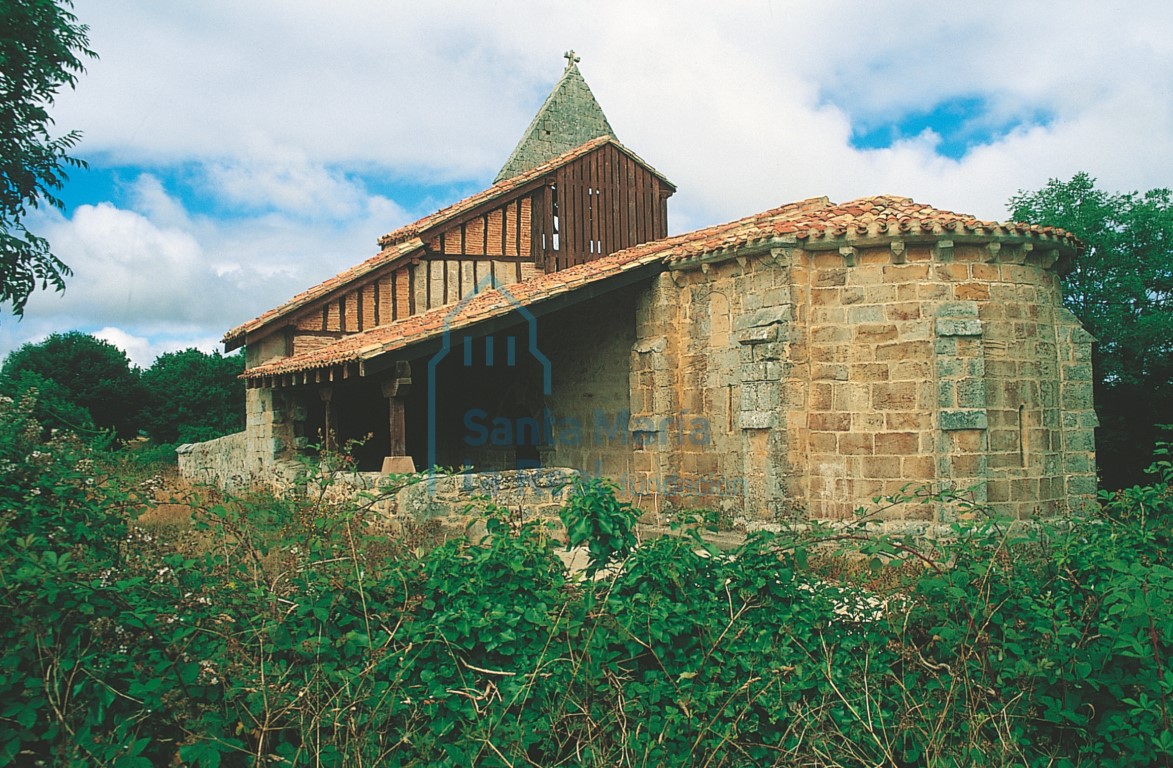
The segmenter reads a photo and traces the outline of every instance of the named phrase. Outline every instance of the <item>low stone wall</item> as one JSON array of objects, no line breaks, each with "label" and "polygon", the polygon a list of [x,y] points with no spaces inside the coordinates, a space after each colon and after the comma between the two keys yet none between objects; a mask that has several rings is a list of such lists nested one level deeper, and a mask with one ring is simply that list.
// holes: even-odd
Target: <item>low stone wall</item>
[{"label": "low stone wall", "polygon": [[248,432],[241,432],[199,443],[181,445],[176,449],[180,474],[184,479],[194,483],[205,483],[227,491],[240,492],[260,487],[277,488],[288,487],[296,469],[287,462],[275,462],[272,457],[257,450]]},{"label": "low stone wall", "polygon": [[[487,505],[492,504],[527,517],[556,519],[565,502],[574,479],[581,475],[577,470],[561,468],[539,468],[433,477],[386,475],[379,473],[338,473],[320,488],[325,500],[336,501],[365,494],[372,509],[390,523],[437,523],[445,529],[462,532],[481,518]],[[306,490],[313,493],[314,484],[312,480]]]},{"label": "low stone wall", "polygon": [[404,487],[395,495],[395,510],[396,514],[424,518],[465,516],[467,508],[480,502],[487,502],[512,510],[524,510],[526,516],[556,516],[564,503],[574,479],[581,474],[576,470],[563,468],[536,468],[428,478],[421,482]]}]

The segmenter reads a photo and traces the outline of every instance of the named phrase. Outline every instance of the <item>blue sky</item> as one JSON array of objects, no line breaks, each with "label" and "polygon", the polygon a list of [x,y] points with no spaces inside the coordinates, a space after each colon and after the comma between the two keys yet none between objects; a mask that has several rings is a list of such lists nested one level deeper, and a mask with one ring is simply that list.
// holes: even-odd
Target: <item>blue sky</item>
[{"label": "blue sky", "polygon": [[949,209],[1001,220],[1008,196],[1084,170],[1113,191],[1169,186],[1173,159],[1173,3],[1139,0],[1122,11],[1098,2],[1016,2],[958,3],[797,1],[649,2],[537,3],[516,1],[407,3],[376,0],[161,3],[150,0],[79,0],[76,9],[100,58],[52,110],[60,129],[85,133],[77,153],[92,169],[75,172],[63,194],[68,210],[43,212],[33,227],[76,272],[64,294],[37,294],[22,321],[0,316],[0,354],[56,331],[83,330],[115,342],[143,367],[161,352],[193,346],[211,350],[225,331],[374,253],[377,236],[489,185],[566,63],[561,53],[576,48],[582,70],[621,141],[678,184],[669,211],[671,231],[680,233],[818,194],[842,201],[873,194],[898,194]]},{"label": "blue sky", "polygon": [[860,116],[852,121],[851,147],[863,150],[881,150],[928,135],[935,144],[934,149],[937,155],[959,161],[974,148],[993,144],[1008,137],[1017,130],[1035,127],[1048,129],[1054,117],[1043,110],[1032,112],[1028,110],[998,116],[989,97],[982,95],[957,95],[943,98],[924,107],[886,115]]},{"label": "blue sky", "polygon": [[[87,169],[70,171],[70,179],[60,195],[67,209],[110,203],[120,207],[134,206],[136,185],[143,175],[148,175],[158,180],[163,188],[174,193],[189,214],[225,221],[245,220],[267,211],[279,211],[282,204],[259,197],[245,206],[222,199],[203,176],[203,167],[197,162],[184,162],[171,164],[109,164],[93,161]],[[372,195],[380,195],[399,202],[406,207],[426,213],[483,189],[485,180],[441,182],[395,177],[340,166],[334,170]]]}]

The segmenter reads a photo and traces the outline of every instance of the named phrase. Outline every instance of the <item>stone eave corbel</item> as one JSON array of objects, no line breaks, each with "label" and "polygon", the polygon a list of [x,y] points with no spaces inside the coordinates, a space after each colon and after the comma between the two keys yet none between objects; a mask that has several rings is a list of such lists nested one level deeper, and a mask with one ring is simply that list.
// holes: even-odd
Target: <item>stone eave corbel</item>
[{"label": "stone eave corbel", "polygon": [[853,249],[857,256],[861,250],[876,248],[890,248],[893,263],[905,263],[909,248],[915,246],[930,246],[936,259],[948,261],[959,246],[983,246],[987,249],[986,262],[1024,263],[1028,259],[1047,269],[1067,270],[1078,252],[1076,246],[1056,238],[1044,238],[1034,234],[1004,234],[985,232],[981,233],[950,233],[947,237],[939,233],[910,233],[894,237],[890,235],[871,235],[813,239],[804,240],[801,247],[808,252],[838,251],[848,259]]},{"label": "stone eave corbel", "polygon": [[1058,257],[1052,268],[1055,272],[1061,276],[1068,274],[1074,267],[1078,252],[1074,249],[1058,251]]},{"label": "stone eave corbel", "polygon": [[990,238],[986,245],[989,256],[984,260],[988,263],[1001,262],[1022,264],[1028,262],[1036,262],[1045,269],[1059,268],[1077,255],[1077,247],[1066,241],[1055,238],[1047,238],[1032,234],[1026,235],[1000,235]]},{"label": "stone eave corbel", "polygon": [[732,260],[736,260],[743,268],[753,259],[771,260],[773,256],[773,251],[780,247],[793,246],[794,239],[772,237],[738,246],[734,246],[708,252],[692,257],[671,262],[667,265],[670,271],[683,271],[700,269],[704,266]]},{"label": "stone eave corbel", "polygon": [[857,236],[851,235],[832,238],[808,239],[803,241],[803,250],[815,252],[837,251],[845,247],[853,247],[859,250],[878,248],[889,248],[895,253],[898,249],[904,253],[911,246],[935,245],[943,240],[952,241],[954,245],[967,244],[984,244],[995,238],[988,234],[977,235],[952,234],[948,237],[932,233],[901,233]]},{"label": "stone eave corbel", "polygon": [[1041,268],[1048,270],[1052,269],[1060,259],[1059,248],[1044,248],[1035,249],[1035,259]]},{"label": "stone eave corbel", "polygon": [[905,241],[901,239],[892,240],[890,244],[891,260],[892,264],[902,264],[906,263],[907,257],[907,250]]},{"label": "stone eave corbel", "polygon": [[796,238],[790,237],[788,238],[779,238],[781,244],[771,249],[768,263],[783,267],[789,267],[795,265],[795,258],[799,248]]}]

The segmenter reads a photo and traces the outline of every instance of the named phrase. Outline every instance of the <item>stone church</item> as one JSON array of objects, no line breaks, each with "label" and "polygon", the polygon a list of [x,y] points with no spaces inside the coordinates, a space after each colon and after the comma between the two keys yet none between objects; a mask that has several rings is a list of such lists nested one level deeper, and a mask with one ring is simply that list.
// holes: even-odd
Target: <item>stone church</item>
[{"label": "stone church", "polygon": [[[758,522],[796,514],[835,520],[905,487],[962,488],[1006,514],[1053,515],[1084,504],[1095,492],[1091,338],[1061,303],[1059,277],[1079,255],[1079,242],[1056,228],[984,221],[888,194],[840,203],[821,198],[802,200],[706,229],[670,236],[667,218],[673,183],[619,142],[571,56],[566,69],[491,187],[379,238],[377,254],[226,333],[226,349],[246,348],[247,431],[180,450],[181,470],[190,477],[229,486],[275,481],[300,454],[349,444],[360,470],[398,472],[439,466],[505,472],[526,467],[564,467],[615,480],[621,495],[643,506],[718,509]],[[940,509],[905,507],[901,515],[939,519]]]}]

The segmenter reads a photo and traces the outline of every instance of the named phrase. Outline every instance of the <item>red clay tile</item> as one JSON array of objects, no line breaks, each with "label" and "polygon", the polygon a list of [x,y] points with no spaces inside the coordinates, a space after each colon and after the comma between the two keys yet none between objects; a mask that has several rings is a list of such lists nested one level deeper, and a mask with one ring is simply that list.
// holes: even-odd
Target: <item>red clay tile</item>
[{"label": "red clay tile", "polygon": [[[636,246],[599,259],[505,287],[517,303],[529,305],[643,265],[659,262],[669,264],[725,251],[782,235],[797,241],[865,235],[870,231],[899,233],[971,231],[993,235],[1008,234],[1036,236],[1077,248],[1080,244],[1072,234],[1058,228],[980,221],[973,217],[933,208],[903,197],[876,196],[836,206],[824,197],[796,202],[738,220]],[[453,306],[437,308],[396,322],[347,337],[325,347],[251,368],[243,376],[249,380],[358,362],[440,335],[446,326],[456,330],[516,309],[500,290],[492,289],[473,297],[453,315]],[[436,223],[438,217],[455,215],[500,193],[531,174],[524,174],[424,219],[417,232]],[[390,248],[414,248],[418,238],[406,227],[384,237]],[[285,312],[296,299],[229,333],[226,339],[236,337]],[[368,261],[299,296],[320,295],[323,286],[338,286],[354,278]],[[612,139],[606,137],[592,141],[569,154],[574,155]],[[531,172],[539,176],[548,166]],[[568,161],[566,155],[553,162]],[[414,238],[396,242],[400,236]]]}]

